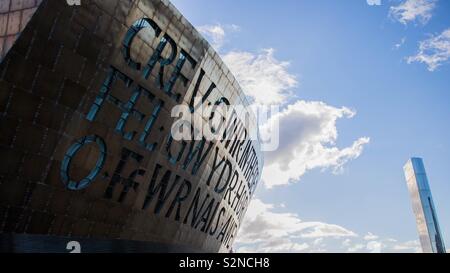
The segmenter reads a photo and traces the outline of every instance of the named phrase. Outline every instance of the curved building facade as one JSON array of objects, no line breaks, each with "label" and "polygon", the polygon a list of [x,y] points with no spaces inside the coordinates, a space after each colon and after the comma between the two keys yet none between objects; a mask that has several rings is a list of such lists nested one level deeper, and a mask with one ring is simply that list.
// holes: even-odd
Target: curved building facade
[{"label": "curved building facade", "polygon": [[250,113],[243,114],[235,112],[221,119],[224,139],[210,139],[203,136],[179,139],[174,136],[174,125],[180,118],[173,113],[176,108],[186,109],[195,121],[190,127],[192,136],[216,114],[215,107],[207,116],[197,111],[203,107],[249,105],[238,83],[217,54],[188,21],[167,1],[145,0],[83,0],[79,1],[43,0],[0,0],[1,61],[0,70],[0,251],[5,252],[69,252],[74,249],[83,252],[229,252],[232,244],[259,179],[263,164],[257,132],[256,118]]}]

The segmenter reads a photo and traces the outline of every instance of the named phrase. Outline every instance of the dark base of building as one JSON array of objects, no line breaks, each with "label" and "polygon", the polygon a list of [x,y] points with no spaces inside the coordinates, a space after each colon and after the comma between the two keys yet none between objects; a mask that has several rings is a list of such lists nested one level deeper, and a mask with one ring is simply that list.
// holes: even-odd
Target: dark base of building
[{"label": "dark base of building", "polygon": [[90,253],[196,253],[200,251],[184,246],[169,244],[148,242],[125,240],[91,239],[87,238],[62,237],[58,236],[21,234],[0,234],[0,253],[69,253],[73,252]]}]

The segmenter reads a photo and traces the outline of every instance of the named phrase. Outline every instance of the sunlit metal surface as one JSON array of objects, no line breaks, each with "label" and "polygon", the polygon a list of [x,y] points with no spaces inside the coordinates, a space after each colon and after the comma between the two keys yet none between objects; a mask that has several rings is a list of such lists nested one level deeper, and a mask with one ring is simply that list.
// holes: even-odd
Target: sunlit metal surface
[{"label": "sunlit metal surface", "polygon": [[412,205],[415,216],[421,244],[423,252],[428,253],[445,253],[445,248],[439,226],[435,208],[423,162],[421,158],[411,158],[404,167],[405,176],[412,201]]},{"label": "sunlit metal surface", "polygon": [[[0,0],[0,20],[1,42],[8,44],[2,52],[0,69],[0,252],[67,252],[67,244],[75,241],[81,243],[81,252],[229,252],[261,174],[263,162],[259,139],[250,138],[257,129],[256,116],[251,115],[246,127],[239,116],[227,123],[228,140],[208,140],[204,139],[173,140],[171,129],[176,120],[170,113],[177,105],[189,110],[196,108],[195,98],[199,97],[202,106],[227,103],[248,109],[249,103],[236,80],[219,56],[208,43],[169,1],[153,0],[82,0],[80,5],[73,5],[77,1],[50,0]],[[210,118],[195,111],[196,129],[209,122]]]}]

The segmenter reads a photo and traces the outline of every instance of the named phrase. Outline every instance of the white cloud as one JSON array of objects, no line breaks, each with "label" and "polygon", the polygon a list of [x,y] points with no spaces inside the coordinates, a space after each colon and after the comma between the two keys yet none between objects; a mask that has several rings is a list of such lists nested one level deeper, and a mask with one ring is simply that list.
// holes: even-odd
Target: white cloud
[{"label": "white cloud", "polygon": [[299,219],[297,215],[293,213],[280,213],[274,212],[275,206],[272,204],[267,204],[259,199],[254,199],[250,204],[248,211],[244,220],[242,228],[244,236],[240,238],[241,243],[247,240],[252,242],[265,240],[265,236],[258,238],[253,236],[263,231],[268,235],[282,238],[283,237],[289,235],[299,238],[309,238],[338,237],[356,236],[355,233],[337,225],[328,224],[320,222],[305,222]]},{"label": "white cloud", "polygon": [[430,20],[432,16],[432,12],[436,5],[437,0],[407,0],[396,6],[390,7],[390,13],[389,11],[390,16],[401,23],[405,25],[409,22],[413,22],[417,20],[422,24],[426,24]]},{"label": "white cloud", "polygon": [[381,5],[381,0],[366,0],[367,4],[371,6],[375,5],[377,6]]},{"label": "white cloud", "polygon": [[347,252],[360,252],[362,251],[367,247],[363,244],[358,243],[358,244],[353,245],[347,249]]},{"label": "white cloud", "polygon": [[377,241],[371,241],[367,243],[366,248],[370,253],[381,253],[381,248],[382,250],[383,244],[381,242]]},{"label": "white cloud", "polygon": [[417,253],[421,253],[422,251],[419,240],[411,240],[413,241],[409,241],[402,243],[396,244],[393,246],[393,250],[400,251],[400,252],[405,251],[412,251]]},{"label": "white cloud", "polygon": [[313,243],[315,245],[322,245],[324,240],[324,238],[318,238],[314,240]]},{"label": "white cloud", "polygon": [[259,199],[254,199],[250,204],[247,214],[243,221],[233,248],[238,252],[353,252],[420,252],[420,247],[418,241],[408,241],[401,243],[396,240],[389,238],[386,239],[369,232],[364,236],[360,236],[355,232],[344,227],[338,225],[315,221],[303,221],[297,214],[288,212],[279,212],[280,206],[266,203]]},{"label": "white cloud", "polygon": [[371,241],[369,240],[374,240],[378,239],[378,236],[375,235],[370,232],[368,232],[368,235],[367,233],[364,237],[363,236],[364,240]]},{"label": "white cloud", "polygon": [[347,247],[346,252],[362,252],[381,253],[379,252],[388,253],[421,253],[421,248],[418,240],[414,240],[403,242],[398,242],[397,240],[390,238],[381,238],[379,236],[369,233],[371,236],[367,237],[367,235],[363,237],[364,241],[361,241],[361,238],[352,238],[352,240],[349,239],[346,245]]},{"label": "white cloud", "polygon": [[345,239],[342,243],[343,246],[349,246],[351,242],[351,240],[347,238],[348,239]]},{"label": "white cloud", "polygon": [[275,205],[267,204],[258,199],[254,199],[251,203],[245,217],[236,240],[237,248],[238,252],[302,252],[310,250],[313,245],[320,245],[324,238],[330,237],[337,238],[358,236],[355,233],[340,226],[321,222],[307,222],[300,219],[297,214],[291,213],[282,213],[274,212]]},{"label": "white cloud", "polygon": [[420,42],[419,45],[419,50],[417,54],[413,56],[408,57],[407,60],[408,63],[416,62],[425,63],[427,66],[429,71],[434,71],[436,68],[445,63],[450,59],[450,27],[438,35],[430,37],[430,38]]},{"label": "white cloud", "polygon": [[249,52],[237,51],[233,51],[223,55],[222,57],[225,63],[233,73],[246,94],[257,104],[280,104],[284,103],[290,94],[291,89],[298,84],[296,77],[287,71],[290,62],[276,60],[273,54],[275,49],[270,48],[261,51],[257,54]]},{"label": "white cloud", "polygon": [[268,105],[273,104],[285,105],[284,109],[279,113],[272,116],[265,124],[261,124],[260,128],[263,138],[268,139],[274,135],[271,130],[278,127],[273,125],[279,122],[279,147],[273,152],[266,152],[265,157],[265,165],[263,171],[263,180],[266,187],[270,188],[276,185],[285,185],[299,180],[306,171],[316,168],[330,168],[337,174],[348,161],[359,157],[365,144],[369,143],[369,138],[365,137],[357,139],[351,146],[340,149],[335,145],[337,135],[336,120],[342,118],[350,118],[354,116],[355,112],[345,107],[337,108],[321,102],[300,100],[288,105],[288,98],[292,98],[292,90],[298,83],[296,76],[288,72],[289,62],[276,60],[273,49],[267,49],[256,54],[249,52],[230,52],[222,55],[223,59],[237,79],[246,94],[256,104]]},{"label": "white cloud", "polygon": [[215,24],[213,25],[205,25],[197,27],[197,30],[206,37],[206,38],[211,44],[213,48],[217,51],[221,49],[224,44],[226,40],[225,39],[227,32],[232,32],[239,31],[240,27],[234,24],[228,25]]},{"label": "white cloud", "polygon": [[340,171],[347,162],[360,156],[366,143],[369,143],[369,138],[365,137],[360,138],[353,142],[351,146],[340,149],[335,145],[338,135],[336,125],[336,121],[340,118],[352,118],[356,113],[345,107],[337,108],[328,105],[322,102],[312,101],[298,101],[293,104],[288,105],[286,109],[271,117],[267,123],[261,126],[261,131],[262,135],[269,134],[274,122],[279,122],[279,129],[280,145],[276,151],[265,153],[265,166],[263,170],[262,180],[267,188],[279,185],[284,185],[298,181],[304,175],[306,171],[316,168],[330,168],[336,173]]},{"label": "white cloud", "polygon": [[404,44],[406,41],[406,37],[403,37],[399,42],[394,45],[394,48],[397,49],[401,48]]}]

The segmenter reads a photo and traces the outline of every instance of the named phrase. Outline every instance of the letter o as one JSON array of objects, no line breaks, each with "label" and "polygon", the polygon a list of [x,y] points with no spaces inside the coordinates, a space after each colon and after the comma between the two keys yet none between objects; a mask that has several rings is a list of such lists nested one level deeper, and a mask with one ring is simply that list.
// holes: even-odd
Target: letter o
[{"label": "letter o", "polygon": [[[90,135],[77,140],[67,151],[62,162],[61,167],[60,173],[63,184],[70,190],[81,190],[89,186],[96,177],[100,172],[105,162],[106,158],[106,145],[103,139],[96,135]],[[73,158],[81,148],[85,145],[90,143],[96,143],[100,150],[100,154],[95,166],[92,170],[87,177],[84,178],[80,181],[74,181],[70,178],[69,173],[71,162]]]}]

